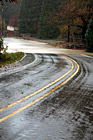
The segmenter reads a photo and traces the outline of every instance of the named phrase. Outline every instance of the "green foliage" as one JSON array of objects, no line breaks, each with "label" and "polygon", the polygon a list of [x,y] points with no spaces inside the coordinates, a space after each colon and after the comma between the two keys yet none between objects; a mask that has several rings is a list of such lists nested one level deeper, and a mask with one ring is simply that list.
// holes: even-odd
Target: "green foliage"
[{"label": "green foliage", "polygon": [[55,26],[46,24],[47,25],[45,25],[39,29],[38,36],[40,39],[56,39],[60,33],[59,29],[56,27]]},{"label": "green foliage", "polygon": [[4,42],[1,36],[0,39],[0,58],[2,54],[4,51],[5,53],[8,47],[7,44],[5,47]]},{"label": "green foliage", "polygon": [[56,25],[54,20],[51,21],[50,19],[52,19],[55,15],[56,10],[58,10],[59,0],[58,1],[54,0],[55,1],[51,0],[46,0],[48,1],[44,0],[43,1],[41,11],[39,23],[38,33],[38,37],[42,39],[54,39],[58,37],[60,33],[59,28],[58,30],[57,23]]},{"label": "green foliage", "polygon": [[28,25],[26,25],[27,11],[25,6],[26,4],[26,0],[21,0],[21,3],[19,13],[19,32],[21,33],[23,33],[21,32],[26,33],[26,29],[27,31],[26,26]]},{"label": "green foliage", "polygon": [[[0,15],[0,34],[2,30],[2,17]],[[5,30],[6,27],[5,20],[3,18],[3,27]]]},{"label": "green foliage", "polygon": [[[19,20],[19,32],[22,33],[30,33],[30,35],[36,34],[39,38],[45,39],[52,38],[62,37],[65,38],[69,37],[71,41],[72,40],[75,40],[76,37],[81,37],[83,42],[84,40],[85,42],[85,36],[84,36],[90,19],[93,14],[93,0],[82,0],[82,4],[80,0],[41,0],[22,0],[20,1]],[[64,35],[64,26],[68,27],[66,28],[65,33]],[[60,35],[59,37],[59,33],[58,29],[61,31]],[[51,30],[50,28],[51,26]]]},{"label": "green foliage", "polygon": [[0,58],[0,66],[3,65],[10,64],[20,60],[24,55],[24,53],[22,52],[10,53],[6,53],[6,52],[2,54]]},{"label": "green foliage", "polygon": [[54,16],[55,14],[54,15],[53,11],[55,11],[56,8],[57,10],[58,5],[58,1],[59,1],[61,0],[55,1],[57,0],[51,1],[53,0],[31,0],[33,1],[29,0],[22,0],[21,3],[19,13],[19,32],[22,33],[29,33],[33,35],[33,34],[38,35],[39,38],[45,39],[52,38],[56,38],[59,34],[59,30],[56,25],[50,24],[53,22],[49,23],[48,17],[51,15],[48,14],[52,12],[53,14],[53,15],[50,16]]},{"label": "green foliage", "polygon": [[87,49],[88,52],[93,52],[93,18],[92,18],[89,23],[85,36],[86,37]]},{"label": "green foliage", "polygon": [[38,27],[38,23],[40,15],[42,3],[43,0],[21,0],[21,4],[19,12],[19,32],[22,33],[26,33],[37,34]]},{"label": "green foliage", "polygon": [[[43,6],[43,17],[41,21],[41,24],[42,22],[47,23],[51,23],[52,21],[52,24],[57,26],[57,27],[62,29],[62,27],[67,26],[68,26],[67,33],[66,31],[66,35],[69,39],[67,40],[72,40],[73,38],[73,41],[75,37],[78,36],[82,37],[82,41],[85,41],[85,35],[84,37],[87,27],[87,26],[91,17],[92,14],[93,16],[93,0],[82,0],[82,2],[81,4],[81,0],[63,0],[61,1],[59,0],[55,2],[55,0],[51,2],[51,0],[47,0],[49,1],[46,1],[47,7]],[[64,37],[65,37],[63,32],[62,34],[61,32],[61,36]],[[44,11],[46,11],[46,16],[44,12]],[[45,17],[46,19],[46,20],[44,19]],[[44,25],[40,26],[42,27]],[[51,9],[50,7],[51,4]],[[56,6],[55,4],[56,2]]]}]

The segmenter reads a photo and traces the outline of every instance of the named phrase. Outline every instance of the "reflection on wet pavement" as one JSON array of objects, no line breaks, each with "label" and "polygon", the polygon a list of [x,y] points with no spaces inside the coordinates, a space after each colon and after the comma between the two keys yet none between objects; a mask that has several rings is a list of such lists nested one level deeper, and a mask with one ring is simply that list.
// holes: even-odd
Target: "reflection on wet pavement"
[{"label": "reflection on wet pavement", "polygon": [[[69,56],[77,60],[81,67],[81,72],[65,85],[57,90],[46,98],[34,105],[14,116],[5,121],[0,124],[0,140],[92,140],[93,138],[93,58],[88,57],[81,55],[71,55]],[[43,54],[39,56],[40,60],[37,64],[30,68],[31,67],[29,67],[23,71],[18,72],[14,74],[12,72],[9,81],[7,75],[6,77],[2,77],[0,83],[1,88],[0,89],[0,102],[1,106],[0,107],[18,98],[24,97],[27,94],[32,90],[34,91],[36,87],[38,88],[43,85],[43,86],[51,80],[56,77],[64,72],[63,67],[66,71],[66,68],[70,68],[68,64],[62,59],[59,56],[50,54],[50,55]],[[39,77],[40,72],[41,74],[40,79],[37,79],[37,75]],[[40,83],[43,79],[44,82],[40,84]],[[30,74],[31,78],[28,78]],[[23,78],[26,78],[24,82]],[[18,84],[18,81],[22,81],[20,82]]]}]

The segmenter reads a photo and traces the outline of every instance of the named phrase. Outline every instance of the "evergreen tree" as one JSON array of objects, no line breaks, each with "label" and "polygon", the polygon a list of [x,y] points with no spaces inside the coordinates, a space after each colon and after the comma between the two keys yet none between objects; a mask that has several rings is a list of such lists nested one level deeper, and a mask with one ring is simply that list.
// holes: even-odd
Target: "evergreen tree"
[{"label": "evergreen tree", "polygon": [[93,18],[92,18],[89,23],[85,36],[86,38],[87,47],[87,51],[92,52],[93,52]]},{"label": "evergreen tree", "polygon": [[21,2],[19,12],[19,32],[22,33],[22,32],[25,33],[27,32],[27,23],[26,22],[28,15],[26,7],[28,1],[26,0],[21,0]]},{"label": "evergreen tree", "polygon": [[[85,40],[85,36],[84,36],[90,19],[93,14],[93,0],[82,0],[82,2],[81,4],[81,0],[59,0],[55,2],[55,0],[54,1],[48,0],[49,1],[45,1],[44,7],[41,14],[43,13],[41,16],[42,19],[41,20],[39,33],[39,37],[42,34],[44,27],[43,23],[44,24],[48,23],[49,26],[49,23],[55,26],[55,25],[60,29],[61,35],[60,37],[64,36],[63,29],[67,29],[65,33],[68,38],[68,41],[70,41],[70,39],[74,39],[73,40],[77,37],[75,36],[82,37],[82,38],[83,43]],[[49,3],[51,3],[51,9],[48,8],[50,7]],[[44,14],[45,14],[44,11],[47,11],[45,16]],[[45,4],[47,5],[45,8]],[[62,30],[63,32],[61,32]],[[43,19],[42,17],[43,16]]]},{"label": "evergreen tree", "polygon": [[38,25],[39,17],[41,12],[41,8],[42,2],[44,0],[21,0],[21,4],[19,14],[19,32],[22,33],[27,33],[36,34],[38,29]]},{"label": "evergreen tree", "polygon": [[53,17],[55,13],[55,10],[57,10],[59,2],[59,0],[58,1],[54,0],[55,1],[51,0],[43,0],[43,1],[40,17],[39,26],[38,33],[38,37],[42,39],[48,39],[57,38],[57,37],[60,33],[59,29],[58,29],[56,24],[54,23],[55,21],[54,22],[49,20],[49,19]]}]

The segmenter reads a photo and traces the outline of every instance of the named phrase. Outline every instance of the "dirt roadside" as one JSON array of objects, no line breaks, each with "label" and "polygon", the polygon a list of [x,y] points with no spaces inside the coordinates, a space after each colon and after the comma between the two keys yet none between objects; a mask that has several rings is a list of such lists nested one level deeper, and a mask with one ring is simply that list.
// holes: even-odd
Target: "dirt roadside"
[{"label": "dirt roadside", "polygon": [[[21,38],[21,39],[25,39],[25,40],[37,41],[38,42],[46,43],[46,46],[48,46],[49,48],[53,48],[59,50],[59,52],[64,53],[64,54],[79,54],[79,55],[82,55],[83,54],[83,55],[89,55],[89,56],[93,56],[93,53],[87,52],[85,51],[85,49],[65,49],[65,48],[56,47],[56,46],[50,45],[51,43],[57,43],[58,42],[61,42],[57,40],[42,40],[42,39],[36,39],[37,38],[29,37],[29,38],[28,37]],[[20,38],[19,39],[20,39]]]}]

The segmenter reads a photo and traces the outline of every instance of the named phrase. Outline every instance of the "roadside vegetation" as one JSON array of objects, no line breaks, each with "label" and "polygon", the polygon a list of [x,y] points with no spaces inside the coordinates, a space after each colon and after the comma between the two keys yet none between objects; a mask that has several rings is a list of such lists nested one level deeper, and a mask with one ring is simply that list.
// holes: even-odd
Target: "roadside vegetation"
[{"label": "roadside vegetation", "polygon": [[84,42],[78,42],[74,43],[76,42],[72,43],[74,42],[59,41],[52,41],[47,44],[60,48],[71,49],[84,49],[88,52],[93,52],[93,18],[91,18],[86,31],[85,36],[86,42],[86,46]]},{"label": "roadside vegetation", "polygon": [[0,57],[0,67],[4,65],[10,64],[20,60],[24,55],[24,53],[23,52],[9,53],[5,53],[7,52],[3,53]]},{"label": "roadside vegetation", "polygon": [[8,47],[9,46],[5,45],[3,40],[1,36],[0,38],[0,67],[3,65],[10,64],[20,60],[24,55],[25,54],[21,52],[11,53],[7,53],[6,51]]},{"label": "roadside vegetation", "polygon": [[57,42],[52,42],[48,43],[48,44],[58,48],[69,49],[84,49],[85,51],[86,47],[84,43],[77,42],[77,43],[63,41],[55,41]]}]

